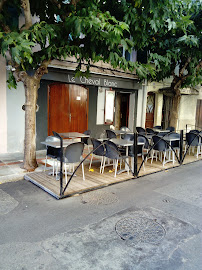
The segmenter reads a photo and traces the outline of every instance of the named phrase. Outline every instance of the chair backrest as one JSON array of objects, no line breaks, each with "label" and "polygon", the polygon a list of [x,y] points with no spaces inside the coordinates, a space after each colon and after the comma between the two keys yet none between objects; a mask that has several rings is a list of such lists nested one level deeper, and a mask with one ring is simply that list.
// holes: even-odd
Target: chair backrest
[{"label": "chair backrest", "polygon": [[162,126],[157,125],[152,128],[161,129],[162,129]]},{"label": "chair backrest", "polygon": [[175,131],[175,128],[171,126],[169,127],[167,127],[166,130],[169,130],[171,132]]},{"label": "chair backrest", "polygon": [[[100,145],[102,144],[99,140],[92,138],[91,139],[93,146],[93,150],[95,150],[93,153],[94,155],[103,156],[105,155],[105,149],[104,145]],[[99,147],[97,150],[96,148],[99,146]]]},{"label": "chair backrest", "polygon": [[199,135],[198,137],[197,133],[191,132],[187,133],[186,134],[186,140],[188,145],[194,146],[198,146],[199,142]]},{"label": "chair backrest", "polygon": [[149,142],[148,138],[141,134],[138,134],[137,140],[138,138],[139,141],[143,141],[144,143],[144,147],[145,149],[149,149]]},{"label": "chair backrest", "polygon": [[112,139],[113,138],[117,138],[115,132],[114,132],[111,130],[106,130],[106,132],[107,138]]},{"label": "chair backrest", "polygon": [[168,147],[166,143],[161,137],[154,135],[152,138],[154,146],[155,145],[153,149],[156,150],[161,151],[165,151]]},{"label": "chair backrest", "polygon": [[117,145],[110,141],[107,141],[105,145],[106,151],[106,152],[105,156],[111,159],[117,159],[121,156],[120,155]]},{"label": "chair backrest", "polygon": [[[143,145],[137,145],[137,155],[142,155],[143,151]],[[134,145],[133,145],[129,147],[129,156],[134,156]],[[138,136],[137,139],[137,143],[140,142],[145,143],[144,137],[142,136]]]},{"label": "chair backrest", "polygon": [[[81,138],[81,142],[82,142],[87,145],[88,145],[88,141],[89,137],[83,137],[85,138]],[[82,133],[86,135],[91,135],[91,130],[87,130]]]},{"label": "chair backrest", "polygon": [[[46,155],[50,157],[55,158],[60,157],[60,152],[61,152],[60,148],[56,148],[51,146],[47,146],[46,148],[47,150]],[[48,136],[45,140],[45,142],[60,142],[60,139],[55,137],[56,136]]]},{"label": "chair backrest", "polygon": [[54,136],[48,136],[45,140],[45,142],[60,142],[60,139]]},{"label": "chair backrest", "polygon": [[179,149],[180,146],[180,134],[178,133],[173,133],[175,132],[168,134],[165,136],[171,138],[175,138],[179,139],[179,140],[173,141],[170,142],[171,146],[176,148],[177,146]]},{"label": "chair backrest", "polygon": [[190,130],[191,133],[200,133],[200,131],[198,130]]},{"label": "chair backrest", "polygon": [[144,133],[145,135],[145,129],[141,127],[136,127],[136,131],[139,133]]},{"label": "chair backrest", "polygon": [[134,139],[134,134],[125,134],[124,136],[124,140],[133,141]]},{"label": "chair backrest", "polygon": [[146,132],[149,134],[156,134],[156,133],[153,129],[149,128],[146,128]]},{"label": "chair backrest", "polygon": [[69,145],[66,147],[64,156],[65,158],[65,162],[69,163],[73,163],[80,162],[82,160],[82,156],[84,147],[84,143],[80,142],[76,142],[78,143],[73,143]]}]

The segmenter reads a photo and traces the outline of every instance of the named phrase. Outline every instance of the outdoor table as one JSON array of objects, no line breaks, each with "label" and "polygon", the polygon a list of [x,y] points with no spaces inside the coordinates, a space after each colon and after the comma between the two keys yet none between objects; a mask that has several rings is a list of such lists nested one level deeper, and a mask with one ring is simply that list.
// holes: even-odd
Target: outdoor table
[{"label": "outdoor table", "polygon": [[[128,172],[128,165],[126,164],[129,164],[128,153],[129,146],[133,146],[134,142],[134,141],[125,140],[123,139],[113,138],[109,140],[111,141],[116,144],[116,145],[121,146],[126,148],[126,156],[125,169],[120,170],[116,173],[119,174],[123,172]],[[137,142],[137,145],[142,145],[143,147],[144,143],[145,142]],[[99,139],[97,140],[103,141],[106,139]]]},{"label": "outdoor table", "polygon": [[117,130],[113,130],[115,134],[121,136],[119,135],[129,134],[133,134],[135,133],[131,131]]},{"label": "outdoor table", "polygon": [[[172,136],[164,135],[166,136],[161,137],[171,145],[172,142],[175,141],[180,141],[180,138],[170,137]],[[174,152],[171,147],[169,145],[170,150],[172,150],[172,158],[171,160],[170,153],[169,151],[169,156],[167,160],[166,159],[165,164],[169,162],[173,162],[173,165],[175,161],[175,157]]]},{"label": "outdoor table", "polygon": [[[41,142],[41,144],[45,144],[44,145],[56,148],[60,148],[61,147],[60,142],[60,141],[49,142],[43,141],[45,142]],[[69,145],[73,143],[68,140],[63,140],[63,148],[68,146]],[[49,172],[48,175],[53,175],[53,172]],[[68,175],[70,175],[73,173],[68,173]],[[58,179],[60,178],[56,179],[56,180],[60,180]],[[76,176],[75,174],[74,176]]]},{"label": "outdoor table", "polygon": [[169,130],[165,130],[154,128],[153,129],[154,132],[163,133],[169,133],[171,131]]},{"label": "outdoor table", "polygon": [[[40,143],[43,144],[47,146],[50,146],[56,148],[60,148],[60,141],[48,142],[45,141]],[[65,147],[71,144],[71,143],[73,143],[68,140],[63,140],[63,147]]]},{"label": "outdoor table", "polygon": [[59,135],[65,138],[73,139],[74,140],[76,138],[84,138],[88,137],[89,139],[90,135],[82,134],[84,133],[74,132],[68,132],[66,133],[59,133]]}]

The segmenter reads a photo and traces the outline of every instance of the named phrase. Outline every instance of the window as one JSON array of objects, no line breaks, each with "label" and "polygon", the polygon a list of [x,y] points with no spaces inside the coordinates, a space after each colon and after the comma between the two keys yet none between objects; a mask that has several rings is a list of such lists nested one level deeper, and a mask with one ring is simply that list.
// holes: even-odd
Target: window
[{"label": "window", "polygon": [[97,105],[97,115],[96,124],[99,125],[108,124],[108,125],[113,123],[114,119],[114,107],[115,95],[115,91],[114,91],[109,88],[100,87],[98,88]]},{"label": "window", "polygon": [[105,124],[112,124],[114,120],[114,105],[115,95],[115,91],[109,90],[105,90]]}]

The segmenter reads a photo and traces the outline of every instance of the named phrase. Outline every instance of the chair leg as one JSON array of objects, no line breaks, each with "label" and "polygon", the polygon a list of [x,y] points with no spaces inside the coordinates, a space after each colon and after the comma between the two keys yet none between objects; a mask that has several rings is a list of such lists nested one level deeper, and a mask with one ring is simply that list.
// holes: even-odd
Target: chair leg
[{"label": "chair leg", "polygon": [[104,173],[104,169],[106,160],[106,157],[104,157],[103,166],[102,171],[102,175]]},{"label": "chair leg", "polygon": [[134,172],[134,157],[131,157],[131,167],[133,174]]},{"label": "chair leg", "polygon": [[153,161],[154,151],[155,150],[151,150],[151,165]]},{"label": "chair leg", "polygon": [[163,152],[164,155],[163,160],[163,168],[165,164],[165,162],[166,152]]},{"label": "chair leg", "polygon": [[53,175],[54,177],[55,165],[55,159],[53,159]]},{"label": "chair leg", "polygon": [[92,162],[93,158],[93,154],[92,154],[90,162],[89,169],[91,169]]},{"label": "chair leg", "polygon": [[144,159],[144,155],[142,155],[142,161],[144,161],[143,164],[143,168],[145,172],[145,167],[144,163],[145,163]]},{"label": "chair leg", "polygon": [[101,160],[100,169],[100,174],[102,171],[102,169],[104,157],[102,156]]},{"label": "chair leg", "polygon": [[115,173],[114,177],[116,177],[118,164],[118,159],[113,161],[115,162]]},{"label": "chair leg", "polygon": [[58,161],[55,162],[57,162],[56,169],[56,177],[57,179],[58,169]]},{"label": "chair leg", "polygon": [[46,157],[45,163],[44,172],[46,170],[47,160],[47,154]]},{"label": "chair leg", "polygon": [[197,153],[196,156],[198,160],[198,156],[200,152],[200,146],[197,146]]},{"label": "chair leg", "polygon": [[83,180],[85,181],[84,169],[84,165],[82,161],[82,168]]},{"label": "chair leg", "polygon": [[67,185],[67,167],[65,163],[65,179]]}]

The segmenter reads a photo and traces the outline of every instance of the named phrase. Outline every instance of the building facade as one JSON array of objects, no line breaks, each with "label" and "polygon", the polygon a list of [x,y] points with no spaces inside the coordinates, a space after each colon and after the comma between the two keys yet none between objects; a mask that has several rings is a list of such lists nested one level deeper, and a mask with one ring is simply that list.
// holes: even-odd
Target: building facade
[{"label": "building facade", "polygon": [[[119,129],[122,126],[126,126],[134,131],[136,126],[144,121],[143,112],[143,108],[147,91],[145,85],[140,83],[135,74],[127,73],[117,69],[115,70],[108,64],[101,63],[91,68],[91,72],[89,77],[75,77],[74,71],[76,67],[76,62],[72,59],[67,59],[64,61],[53,61],[49,67],[49,73],[42,77],[41,84],[38,93],[38,106],[36,116],[36,138],[37,150],[45,148],[40,142],[45,140],[48,135],[52,135],[52,131],[61,132],[75,131],[82,132],[90,128],[93,137],[97,138],[104,135],[105,130],[111,128]],[[15,152],[23,152],[24,144],[24,112],[22,108],[25,99],[23,83],[18,83],[17,89],[8,89],[6,82],[8,74],[5,60],[1,58],[1,105],[1,144],[0,153]]]}]

